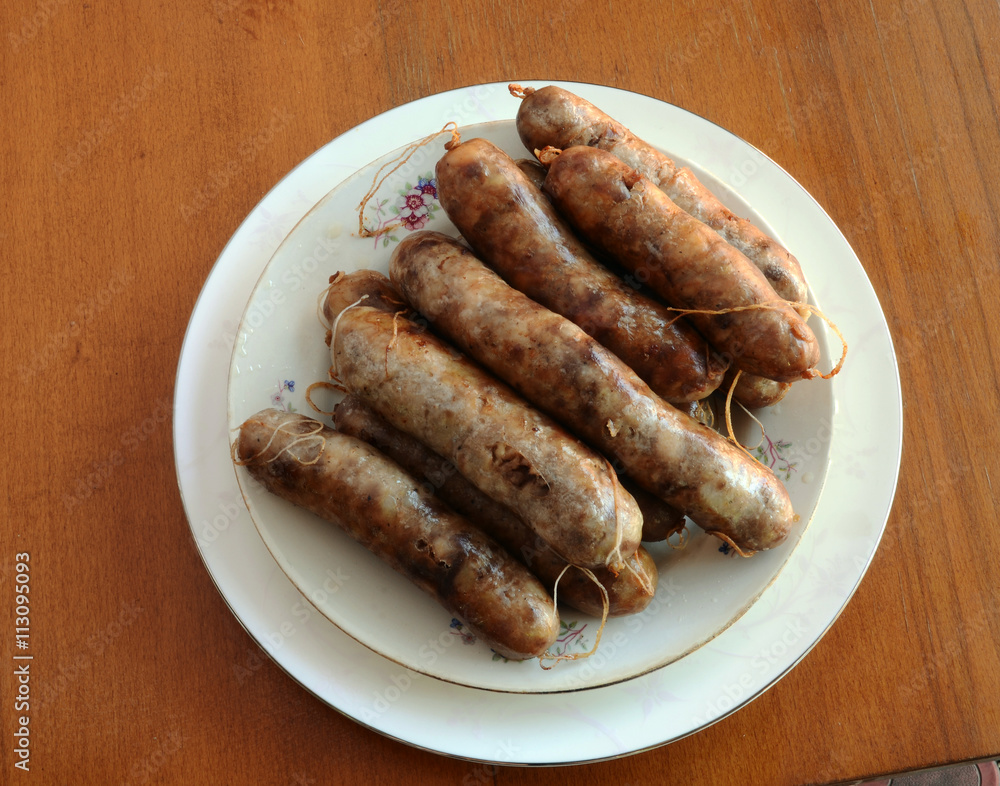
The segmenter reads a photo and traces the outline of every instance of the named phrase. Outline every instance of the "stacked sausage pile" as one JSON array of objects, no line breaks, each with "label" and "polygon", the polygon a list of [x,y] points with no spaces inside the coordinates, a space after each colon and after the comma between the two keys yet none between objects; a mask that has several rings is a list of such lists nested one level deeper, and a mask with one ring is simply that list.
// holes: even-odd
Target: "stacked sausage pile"
[{"label": "stacked sausage pile", "polygon": [[[558,616],[550,592],[558,579],[559,599],[587,613],[629,614],[645,609],[656,588],[656,569],[639,541],[665,538],[687,517],[746,553],[771,548],[785,538],[795,518],[786,490],[769,469],[681,410],[718,389],[728,368],[750,382],[737,392],[750,406],[773,401],[796,379],[815,377],[818,343],[793,305],[806,297],[801,272],[792,255],[722,206],[695,178],[592,106],[561,89],[550,87],[525,93],[516,124],[528,150],[542,150],[547,172],[516,162],[483,138],[452,145],[435,167],[441,205],[472,248],[437,232],[415,232],[398,244],[390,260],[390,279],[370,270],[333,277],[323,308],[330,325],[331,372],[349,394],[335,412],[336,431],[304,417],[268,410],[244,422],[235,448],[237,460],[270,490],[338,524],[440,601],[499,653],[521,659],[543,655],[558,634]],[[648,283],[656,299],[642,295],[598,262],[587,246]]]}]

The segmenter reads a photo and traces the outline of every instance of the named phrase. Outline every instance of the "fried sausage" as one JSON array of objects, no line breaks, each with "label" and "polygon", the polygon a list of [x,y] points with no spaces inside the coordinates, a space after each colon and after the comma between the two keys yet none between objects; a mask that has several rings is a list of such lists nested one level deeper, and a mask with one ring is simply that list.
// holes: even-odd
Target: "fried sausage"
[{"label": "fried sausage", "polygon": [[[780,402],[785,396],[791,387],[791,383],[785,382],[778,382],[751,374],[741,373],[733,391],[733,399],[749,409],[757,409],[772,406]],[[720,394],[727,394],[735,378],[735,372],[727,374],[724,382],[720,390]]]},{"label": "fried sausage", "polygon": [[544,180],[547,173],[547,169],[535,159],[518,159],[514,162],[518,168],[535,187],[541,191]]},{"label": "fried sausage", "polygon": [[323,313],[328,322],[335,318],[341,311],[360,301],[366,306],[379,309],[388,313],[406,312],[409,306],[398,291],[382,273],[368,269],[361,269],[348,274],[339,272],[330,278],[330,285],[324,294]]},{"label": "fried sausage", "polygon": [[779,243],[764,233],[746,219],[739,217],[723,205],[707,187],[701,183],[689,168],[679,168],[669,182],[656,184],[681,208],[714,230],[728,243],[742,253],[761,270],[768,282],[779,296],[791,302],[804,303],[808,297],[807,285],[798,260]]},{"label": "fried sausage", "polygon": [[703,528],[733,542],[746,552],[771,548],[786,536],[795,518],[787,492],[772,472],[718,434],[661,400],[623,362],[572,323],[508,286],[460,243],[440,233],[423,231],[411,234],[397,245],[390,260],[390,277],[410,303],[453,342],[625,468],[625,472],[650,491],[688,515]]},{"label": "fried sausage", "polygon": [[566,149],[551,162],[544,187],[558,209],[583,236],[649,282],[649,287],[670,305],[679,309],[722,313],[690,313],[689,318],[716,350],[732,358],[733,365],[747,372],[785,383],[818,375],[819,345],[812,331],[788,303],[778,297],[758,268],[702,223],[680,209],[649,180],[610,153],[599,149],[579,146]]},{"label": "fried sausage", "polygon": [[509,283],[539,303],[573,321],[628,364],[659,395],[669,402],[680,403],[704,398],[720,386],[727,364],[709,350],[704,339],[676,314],[632,288],[592,258],[545,197],[505,153],[487,140],[476,137],[451,148],[438,162],[435,169],[440,202],[448,216],[479,256]]},{"label": "fried sausage", "polygon": [[[621,488],[611,464],[493,377],[421,327],[371,296],[357,305],[356,275],[334,277],[324,305],[324,314],[331,323],[332,373],[348,391],[358,394],[384,418],[454,463],[462,474],[488,496],[508,506],[568,562],[588,568],[605,567],[618,571],[640,543],[642,518],[633,498]],[[371,277],[364,279],[362,295],[370,293]],[[377,307],[363,305],[372,300]]]},{"label": "fried sausage", "polygon": [[644,175],[667,194],[680,208],[712,228],[728,243],[744,254],[760,269],[779,296],[790,301],[803,302],[807,301],[807,287],[799,262],[778,242],[764,233],[749,221],[734,214],[687,168],[678,168],[674,161],[587,101],[559,87],[548,86],[534,91],[528,89],[517,114],[516,127],[525,146],[532,151],[551,146],[563,149],[578,145],[597,147],[610,152]]},{"label": "fried sausage", "polygon": [[[580,571],[564,571],[568,563],[558,555],[507,508],[486,496],[459,474],[453,464],[439,456],[411,436],[394,428],[356,396],[349,395],[334,410],[334,422],[337,430],[371,444],[415,477],[426,482],[424,487],[500,543],[542,581],[551,593],[558,578],[558,601],[599,618],[603,612],[603,599],[598,587]],[[655,564],[646,550],[640,547],[616,576],[605,568],[592,571],[608,592],[609,616],[621,616],[640,612],[649,604],[655,592],[658,577]]]},{"label": "fried sausage", "polygon": [[419,487],[419,483],[371,446],[300,415],[269,408],[243,422],[236,442],[235,459],[271,492],[334,523],[464,621],[473,632],[505,657],[519,659],[539,657],[551,646],[559,633],[559,620],[554,602],[540,582],[496,543]]},{"label": "fried sausage", "polygon": [[675,533],[679,532],[686,526],[685,515],[680,511],[645,489],[633,478],[627,475],[619,474],[619,478],[623,486],[633,497],[642,514],[643,519],[642,536],[642,542],[656,542],[665,540]]}]

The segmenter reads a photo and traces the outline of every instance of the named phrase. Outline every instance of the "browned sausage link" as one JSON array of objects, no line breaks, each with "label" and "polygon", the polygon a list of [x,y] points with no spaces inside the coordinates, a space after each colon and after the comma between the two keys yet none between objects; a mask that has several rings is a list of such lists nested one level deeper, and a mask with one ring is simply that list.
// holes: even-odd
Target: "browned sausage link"
[{"label": "browned sausage link", "polygon": [[[566,560],[582,567],[621,569],[625,557],[637,550],[643,519],[633,499],[622,489],[609,463],[495,378],[405,317],[360,305],[335,313],[324,307],[325,316],[333,324],[331,348],[333,371],[347,390],[361,396],[384,418],[454,463],[462,474],[482,491],[510,508]],[[332,284],[327,303],[355,302],[351,275]]]},{"label": "browned sausage link", "polygon": [[[808,299],[808,290],[799,262],[785,248],[744,219],[738,217],[729,210],[686,168],[682,168],[665,184],[657,184],[678,206],[716,231],[732,246],[749,258],[760,270],[779,296],[792,302],[805,303]],[[740,376],[732,398],[750,409],[772,406],[782,400],[790,388],[791,383],[775,381],[744,372]],[[722,386],[727,392],[735,373],[735,369],[730,369]],[[808,318],[808,311],[796,307],[796,311],[804,318]]]},{"label": "browned sausage link", "polygon": [[779,243],[764,233],[746,219],[739,217],[723,205],[707,187],[699,181],[689,168],[681,168],[667,183],[656,183],[678,206],[714,230],[728,243],[745,255],[759,268],[778,295],[789,301],[803,303],[808,299],[807,285],[798,260]]},{"label": "browned sausage link", "polygon": [[799,262],[785,248],[746,219],[738,217],[728,209],[686,168],[678,169],[674,161],[587,101],[559,87],[547,86],[528,94],[519,108],[516,124],[520,137],[529,150],[540,150],[547,146],[564,149],[577,145],[597,147],[612,153],[648,178],[668,195],[679,207],[709,226],[758,266],[779,296],[791,301],[806,302],[807,289]]},{"label": "browned sausage link", "polygon": [[[600,249],[586,243],[577,235],[571,232],[574,239],[583,246],[586,250],[600,265],[625,282],[630,289],[645,295],[655,303],[659,303],[648,293],[643,291],[643,284],[637,280],[611,257]],[[549,196],[543,191],[544,181],[548,169],[535,159],[520,159],[515,162],[521,171],[540,191],[542,196],[551,203]],[[690,330],[697,339],[699,344],[704,340],[694,331],[693,331],[683,318],[675,319],[675,324],[684,325],[680,329],[686,332]],[[724,367],[728,368],[728,364],[721,356],[716,354],[709,362],[715,367],[720,368]]]},{"label": "browned sausage link", "polygon": [[716,421],[716,414],[713,405],[719,394],[718,393],[714,396],[703,400],[678,407],[678,409],[688,415],[695,420],[710,428],[714,428]]},{"label": "browned sausage link", "polygon": [[392,313],[409,310],[409,306],[398,291],[383,274],[373,270],[361,269],[348,274],[339,272],[329,278],[331,286],[327,289],[323,305],[325,319],[329,321],[346,308],[360,301],[363,305]]},{"label": "browned sausage link", "polygon": [[441,206],[477,254],[513,286],[550,309],[570,319],[622,359],[664,399],[677,403],[705,398],[720,385],[727,364],[707,347],[705,340],[686,322],[677,321],[677,315],[629,286],[592,257],[560,217],[542,192],[536,189],[504,152],[484,139],[471,139],[449,150],[435,166]]},{"label": "browned sausage link", "polygon": [[494,649],[508,658],[523,659],[543,655],[559,633],[559,619],[552,599],[540,582],[496,543],[420,488],[414,479],[372,447],[303,416],[272,409],[249,418],[239,429],[236,459],[271,492],[334,523],[438,601]]},{"label": "browned sausage link", "polygon": [[633,496],[643,516],[642,541],[647,542],[656,542],[666,540],[673,534],[683,529],[685,525],[685,515],[680,511],[640,486],[636,480],[628,475],[620,474],[619,477],[624,488]]},{"label": "browned sausage link", "polygon": [[648,277],[649,287],[672,306],[683,309],[726,312],[719,314],[690,314],[691,321],[717,350],[732,358],[736,368],[781,382],[816,376],[819,347],[813,332],[791,306],[779,299],[758,268],[706,226],[681,210],[646,178],[608,152],[590,147],[572,147],[558,155],[550,166],[544,187],[556,205],[582,235],[614,256],[637,275]]},{"label": "browned sausage link", "polygon": [[541,191],[547,171],[545,167],[536,160],[532,159],[517,159],[515,162],[518,168],[533,185]]},{"label": "browned sausage link", "polygon": [[[629,272],[622,268],[610,257],[592,246],[585,244],[579,236],[572,234],[573,238],[584,246],[587,252],[602,266],[606,268],[617,277],[623,279],[630,288],[637,291],[641,291],[642,284],[634,280],[625,279]],[[547,174],[547,168],[535,159],[519,159],[515,161],[518,168],[525,176],[539,191],[542,197],[551,202],[543,190],[544,180]],[[721,357],[717,357],[714,362],[725,365]]]},{"label": "browned sausage link", "polygon": [[[791,387],[791,383],[785,382],[778,382],[751,374],[741,373],[736,382],[736,386],[733,392],[733,399],[749,409],[757,409],[772,406],[780,402],[785,396]],[[727,395],[735,377],[735,371],[727,374],[719,393],[723,395]]]},{"label": "browned sausage link", "polygon": [[540,150],[548,146],[564,149],[580,145],[600,148],[612,153],[657,183],[669,181],[677,171],[676,164],[667,156],[634,135],[624,126],[590,103],[568,91],[555,86],[547,86],[528,93],[519,107],[515,122],[518,133],[526,148],[531,151]]},{"label": "browned sausage link", "polygon": [[[586,575],[575,569],[564,573],[567,563],[507,508],[486,496],[459,474],[453,463],[439,456],[414,438],[393,427],[355,395],[349,395],[335,407],[334,420],[337,430],[373,445],[415,477],[425,481],[424,490],[434,493],[457,512],[467,518],[519,558],[543,583],[551,593],[559,576],[558,600],[587,614],[601,616],[603,609],[602,593]],[[641,612],[654,596],[657,581],[657,569],[647,551],[640,547],[617,576],[606,569],[597,569],[592,572],[608,591],[609,616],[619,616]]]},{"label": "browned sausage link", "polygon": [[[436,488],[443,499],[460,513],[479,523],[489,520],[489,526],[483,525],[487,532],[522,557],[533,551],[549,551],[559,562],[559,571],[567,564],[505,506],[489,498],[457,472],[455,465],[432,451],[410,435],[395,428],[375,412],[359,396],[349,395],[335,407],[334,419],[338,429],[374,445],[413,474],[424,478]],[[634,499],[642,515],[642,541],[654,542],[663,540],[684,527],[684,514],[648,492],[628,477],[618,476],[622,486]],[[522,532],[531,534],[531,545],[526,549],[522,544],[512,545]],[[629,560],[631,568],[645,587],[649,583],[638,565]],[[606,584],[611,593],[612,615],[616,615],[614,593],[611,585]],[[601,568],[594,572],[603,581]],[[536,566],[528,561],[528,567],[534,570]],[[548,574],[541,577],[548,582]]]},{"label": "browned sausage link", "polygon": [[623,466],[626,473],[646,488],[685,513],[706,530],[720,533],[748,552],[773,547],[785,537],[795,517],[786,491],[773,473],[719,435],[662,401],[619,359],[570,322],[508,286],[458,242],[439,233],[419,231],[400,241],[390,260],[390,275],[406,297],[434,326],[470,354]]},{"label": "browned sausage link", "polygon": [[[640,546],[626,561],[618,576],[606,569],[593,570],[594,576],[601,582],[608,594],[609,616],[624,616],[639,613],[649,605],[655,594],[658,578],[656,564],[648,551]],[[588,615],[600,618],[603,613],[603,597],[591,578],[580,570],[570,567],[559,580],[557,593],[560,605],[565,600],[567,604]],[[543,583],[548,587],[550,579],[543,578]]]}]

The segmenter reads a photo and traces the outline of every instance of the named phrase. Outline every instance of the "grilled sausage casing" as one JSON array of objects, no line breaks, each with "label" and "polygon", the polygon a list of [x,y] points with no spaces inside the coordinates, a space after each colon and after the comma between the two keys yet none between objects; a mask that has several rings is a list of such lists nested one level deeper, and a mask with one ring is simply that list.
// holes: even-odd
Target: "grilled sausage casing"
[{"label": "grilled sausage casing", "polygon": [[[779,382],[753,375],[741,373],[733,390],[733,399],[749,409],[756,409],[772,406],[780,402],[785,396],[791,387],[791,383]],[[727,373],[721,392],[727,393],[732,386],[735,378],[735,373]]]},{"label": "grilled sausage casing", "polygon": [[334,372],[346,389],[361,396],[382,417],[454,463],[460,472],[484,493],[509,507],[567,561],[583,567],[620,569],[640,544],[642,517],[634,500],[621,486],[608,462],[495,378],[407,318],[379,307],[360,305],[344,308],[343,303],[354,303],[353,274],[333,281],[323,311],[332,324],[331,352]]},{"label": "grilled sausage casing", "polygon": [[458,242],[434,231],[412,233],[398,244],[390,260],[390,276],[407,299],[451,340],[604,453],[615,458],[638,483],[682,511],[703,528],[729,538],[745,551],[757,551],[772,547],[785,538],[795,518],[786,490],[772,472],[716,433],[662,401],[625,364],[572,323],[510,287]]},{"label": "grilled sausage casing", "polygon": [[441,206],[477,254],[516,289],[572,321],[625,361],[658,395],[670,402],[680,403],[705,398],[720,385],[727,365],[708,348],[703,338],[676,314],[632,288],[596,261],[556,212],[545,195],[535,187],[514,161],[489,141],[475,137],[452,148],[438,161],[435,169]]},{"label": "grilled sausage casing", "polygon": [[[459,474],[453,464],[434,453],[411,436],[394,428],[356,396],[349,395],[334,410],[334,421],[338,431],[356,437],[374,446],[418,479],[424,479],[431,490],[461,515],[465,516],[526,564],[551,593],[558,579],[558,601],[591,615],[600,617],[603,612],[602,594],[592,580],[577,570],[564,571],[568,563],[558,555],[507,508],[486,496]],[[641,612],[654,596],[658,576],[656,567],[649,554],[641,546],[616,576],[605,568],[592,571],[608,592],[609,616],[619,616]]]},{"label": "grilled sausage casing", "polygon": [[636,274],[648,277],[649,286],[670,305],[679,309],[719,313],[690,313],[689,319],[716,349],[731,358],[736,368],[783,383],[815,376],[820,348],[813,333],[795,310],[778,297],[758,268],[706,226],[679,208],[646,178],[610,153],[590,147],[572,147],[558,155],[550,165],[544,188],[558,208],[584,237],[610,254]]},{"label": "grilled sausage casing", "polygon": [[737,216],[722,204],[696,177],[689,168],[677,168],[675,162],[589,102],[559,87],[547,86],[527,94],[519,108],[515,126],[528,150],[540,150],[547,146],[563,149],[579,145],[593,146],[608,151],[648,178],[663,191],[682,209],[717,232],[725,241],[748,257],[762,272],[780,297],[793,302],[807,301],[806,283],[798,260],[779,243],[764,233],[746,219]]},{"label": "grilled sausage casing", "polygon": [[560,629],[554,602],[540,582],[490,538],[421,489],[418,483],[397,465],[370,446],[303,416],[272,409],[259,412],[241,425],[236,446],[236,458],[267,490],[336,524],[435,599],[498,652],[509,658],[522,659],[540,656],[552,645]]}]

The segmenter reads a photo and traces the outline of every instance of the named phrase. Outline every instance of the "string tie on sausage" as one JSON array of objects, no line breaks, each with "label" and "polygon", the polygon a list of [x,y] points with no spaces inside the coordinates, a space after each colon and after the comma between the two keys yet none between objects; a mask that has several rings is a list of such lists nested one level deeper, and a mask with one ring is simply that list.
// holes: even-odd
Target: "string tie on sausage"
[{"label": "string tie on sausage", "polygon": [[549,145],[540,150],[536,149],[533,151],[535,156],[542,165],[548,168],[563,151],[559,148]]},{"label": "string tie on sausage", "polygon": [[[362,199],[357,208],[359,215],[359,224],[358,237],[365,238],[376,238],[402,225],[401,221],[392,222],[376,230],[371,230],[364,226],[364,211],[368,203],[375,195],[387,179],[408,162],[415,152],[422,147],[428,144],[441,134],[450,131],[452,136],[451,140],[444,147],[451,149],[448,145],[454,146],[460,143],[457,123],[449,120],[440,130],[432,133],[421,139],[407,145],[396,159],[391,160],[382,165],[373,177],[373,183]],[[390,170],[382,174],[390,166]]]},{"label": "string tie on sausage", "polygon": [[652,598],[655,594],[655,589],[652,580],[648,574],[641,573],[635,569],[631,561],[625,561],[624,570],[631,572],[641,585],[646,595]]},{"label": "string tie on sausage", "polygon": [[729,441],[741,449],[752,459],[759,464],[764,464],[751,451],[761,446],[766,436],[766,431],[762,422],[745,406],[740,401],[736,402],[746,415],[756,424],[760,431],[760,438],[757,444],[752,446],[743,445],[735,436],[731,415],[731,405],[738,380],[742,374],[742,370],[738,370],[735,375],[728,391],[725,403],[725,417]]},{"label": "string tie on sausage", "polygon": [[733,395],[739,379],[743,373],[741,369],[737,371],[727,392],[724,409],[725,420],[728,434],[728,440],[738,447],[752,459],[757,462],[756,456],[755,458],[748,448],[743,445],[736,439],[732,423],[731,410]]},{"label": "string tie on sausage", "polygon": [[[539,665],[546,670],[551,670],[559,661],[585,659],[593,655],[597,650],[609,615],[610,603],[607,589],[590,569],[568,563],[562,570],[556,580],[553,589],[553,601],[557,606],[558,600],[558,584],[569,568],[574,567],[581,571],[597,585],[602,595],[602,616],[601,623],[596,634],[593,647],[586,653],[558,654],[547,651],[539,656]],[[545,665],[548,660],[554,661],[551,665]]]},{"label": "string tie on sausage", "polygon": [[[331,327],[326,316],[324,306],[329,294],[333,287],[339,283],[346,275],[343,271],[338,271],[330,276],[328,286],[321,291],[317,298],[317,317],[319,321],[329,333]],[[329,346],[329,339],[327,343]]]},{"label": "string tie on sausage", "polygon": [[755,550],[743,550],[727,535],[721,531],[713,530],[706,530],[706,534],[714,536],[722,540],[740,556],[747,559],[757,553]]},{"label": "string tie on sausage", "polygon": [[451,130],[451,139],[445,142],[444,147],[448,152],[461,144],[461,136],[457,126]]},{"label": "string tie on sausage", "polygon": [[[308,466],[316,464],[321,458],[326,445],[326,438],[319,435],[323,428],[323,423],[316,422],[311,430],[298,435],[288,444],[264,462],[268,464],[273,462],[286,452],[302,466]],[[279,433],[294,433],[285,428],[297,419],[293,416],[289,416],[275,427],[263,448],[253,455],[245,459],[239,458],[239,442],[238,438],[231,446],[231,457],[234,463],[239,466],[245,466],[255,461],[267,453]],[[314,458],[305,460],[291,450],[301,443],[310,443],[318,445],[318,449]]]},{"label": "string tie on sausage", "polygon": [[406,313],[405,311],[393,312],[393,320],[392,322],[393,334],[391,339],[386,346],[385,355],[385,380],[388,381],[390,377],[389,368],[389,356],[390,352],[396,345],[398,337],[398,320],[399,316]]},{"label": "string tie on sausage", "polygon": [[[687,544],[689,535],[686,523],[683,523],[668,534],[666,540],[667,543],[670,548],[676,550],[683,550]],[[669,539],[676,534],[678,535],[678,542],[675,544]]]},{"label": "string tie on sausage", "polygon": [[766,431],[762,423],[745,405],[738,401],[737,403],[747,416],[756,424],[760,431],[760,438],[756,444],[752,446],[745,446],[750,450],[755,450],[762,445],[766,436]]},{"label": "string tie on sausage", "polygon": [[[613,485],[613,496],[615,527],[615,544],[606,562],[606,567],[617,577],[620,568],[626,562],[621,553],[621,547],[624,536],[624,530],[619,511],[619,497],[620,483],[612,464],[605,458],[608,467],[609,475]],[[613,557],[617,558],[612,565]]]},{"label": "string tie on sausage", "polygon": [[837,325],[830,319],[819,309],[811,304],[805,303],[795,304],[795,307],[804,309],[820,317],[834,332],[842,343],[842,353],[837,363],[831,371],[825,374],[818,374],[823,379],[830,379],[838,374],[842,369],[848,350],[848,343]]},{"label": "string tie on sausage", "polygon": [[330,381],[319,381],[311,383],[306,389],[305,398],[307,403],[316,413],[331,417],[334,413],[334,410],[327,411],[319,407],[311,398],[313,390],[317,388],[322,388],[346,394],[350,391],[344,386]]},{"label": "string tie on sausage", "polygon": [[508,89],[511,95],[516,98],[523,99],[535,92],[535,88],[531,87],[523,87],[519,84],[515,83],[508,84]]},{"label": "string tie on sausage", "polygon": [[713,315],[719,315],[754,310],[773,310],[778,311],[790,306],[796,309],[803,309],[820,317],[835,333],[842,343],[842,352],[838,361],[830,372],[825,374],[815,371],[814,376],[818,376],[823,379],[830,379],[838,374],[842,369],[848,350],[848,343],[837,325],[817,307],[807,303],[800,303],[783,300],[778,300],[720,309],[686,309],[667,306],[667,310],[675,312],[679,315],[667,324],[671,325],[683,317],[690,314]]},{"label": "string tie on sausage", "polygon": [[344,314],[349,310],[357,306],[367,299],[368,295],[364,294],[357,300],[340,311],[335,320],[331,329],[331,339],[330,344],[334,361],[331,371],[334,379],[340,379],[339,369],[336,362],[336,357],[335,342],[340,322]]}]

